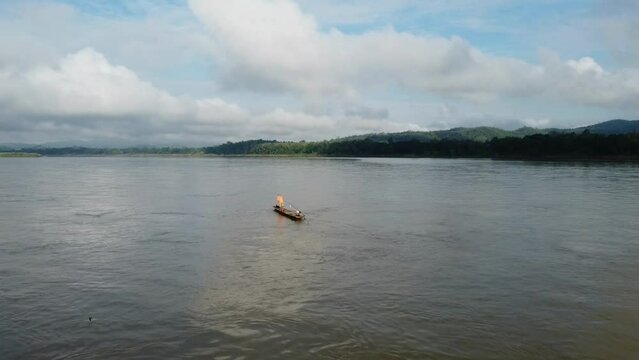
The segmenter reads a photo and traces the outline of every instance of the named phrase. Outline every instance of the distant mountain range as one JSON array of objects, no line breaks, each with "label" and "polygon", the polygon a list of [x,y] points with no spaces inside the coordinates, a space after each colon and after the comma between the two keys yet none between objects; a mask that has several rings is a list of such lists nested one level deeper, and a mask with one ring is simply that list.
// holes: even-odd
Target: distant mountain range
[{"label": "distant mountain range", "polygon": [[[331,142],[343,142],[361,140],[367,140],[377,142],[402,142],[415,140],[422,142],[441,140],[469,140],[483,142],[496,138],[504,138],[511,137],[522,138],[528,135],[559,133],[575,133],[580,134],[587,130],[591,133],[605,135],[618,134],[639,133],[639,120],[627,120],[615,119],[592,125],[570,129],[562,129],[552,128],[540,129],[525,127],[510,131],[492,127],[478,127],[470,128],[460,127],[447,130],[429,131],[411,131],[392,133],[374,133],[344,137],[331,140]],[[41,144],[26,144],[12,143],[0,144],[0,152],[17,151],[24,149],[36,150],[38,149],[87,148],[115,149],[120,148],[154,148],[167,147],[166,145],[142,145],[129,142],[107,142],[66,141]],[[176,145],[168,147],[179,148],[183,146]]]},{"label": "distant mountain range", "polygon": [[574,129],[574,132],[578,133],[583,131],[587,129],[592,133],[597,134],[602,134],[607,135],[616,134],[639,133],[639,120],[633,120],[633,121],[618,119],[614,119],[616,120],[612,120],[588,126]]},{"label": "distant mountain range", "polygon": [[411,131],[392,133],[376,133],[352,136],[336,139],[338,141],[362,140],[366,139],[379,142],[398,142],[415,140],[423,142],[438,140],[469,140],[483,142],[496,138],[516,137],[521,139],[525,136],[537,134],[566,133],[575,133],[579,134],[588,129],[589,133],[607,135],[616,134],[639,133],[639,120],[626,120],[617,119],[578,128],[566,129],[551,128],[539,129],[528,127],[523,127],[512,131],[491,127],[480,127],[468,128],[460,127],[447,130],[429,131]]}]

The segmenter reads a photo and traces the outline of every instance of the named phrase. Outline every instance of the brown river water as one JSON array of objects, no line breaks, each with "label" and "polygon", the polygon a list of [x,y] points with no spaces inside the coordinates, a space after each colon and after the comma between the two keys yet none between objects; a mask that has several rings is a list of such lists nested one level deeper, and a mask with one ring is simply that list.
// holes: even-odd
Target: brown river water
[{"label": "brown river water", "polygon": [[[108,358],[267,359],[631,359],[639,357],[639,166],[635,164],[514,162],[488,160],[269,158],[66,158],[0,159],[0,359]],[[277,192],[306,213],[307,220],[298,224],[271,211]]]}]

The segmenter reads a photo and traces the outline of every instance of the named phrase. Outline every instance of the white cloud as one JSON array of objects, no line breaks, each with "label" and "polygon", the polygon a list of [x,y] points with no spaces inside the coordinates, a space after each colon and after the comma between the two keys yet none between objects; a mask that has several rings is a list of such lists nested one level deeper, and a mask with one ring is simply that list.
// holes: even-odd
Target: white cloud
[{"label": "white cloud", "polygon": [[477,97],[489,95],[495,92],[524,93],[539,74],[538,70],[518,60],[494,57],[481,53],[459,38],[449,39],[414,35],[398,32],[391,27],[361,35],[347,35],[335,30],[326,33],[320,32],[313,17],[303,13],[295,3],[287,0],[267,1],[240,0],[231,2],[194,0],[190,3],[194,12],[211,30],[227,56],[225,64],[228,73],[227,84],[232,87],[300,91],[309,96],[336,94],[343,96],[353,95],[358,87],[395,85],[412,89],[448,92]]},{"label": "white cloud", "polygon": [[[222,1],[190,0],[191,8],[201,21],[210,29],[225,57],[221,65],[226,69],[226,85],[232,88],[267,91],[289,91],[311,97],[343,97],[354,98],[371,88],[398,87],[405,91],[434,93],[480,101],[516,96],[529,96],[596,106],[621,106],[638,108],[638,104],[627,101],[639,95],[639,77],[634,69],[607,72],[590,57],[565,62],[543,59],[541,64],[532,64],[513,58],[493,56],[476,49],[460,38],[446,38],[399,32],[391,27],[354,35],[346,34],[334,29],[322,32],[314,17],[303,12],[297,4],[290,0],[248,0]],[[588,87],[575,91],[574,87]]]},{"label": "white cloud", "polygon": [[369,123],[361,115],[336,117],[308,114],[277,109],[263,114],[253,114],[239,106],[217,98],[194,99],[189,97],[177,97],[156,87],[152,83],[141,80],[133,71],[125,67],[111,64],[104,55],[91,48],[86,48],[62,58],[56,66],[40,66],[21,71],[7,69],[0,71],[0,102],[2,109],[0,116],[0,128],[6,137],[0,141],[9,141],[17,134],[60,140],[83,139],[87,140],[105,138],[143,142],[213,143],[228,139],[240,139],[250,137],[277,137],[287,139],[311,138],[316,139],[335,136],[345,129],[350,131],[373,130],[381,131],[389,128],[412,127],[416,125],[377,121]]},{"label": "white cloud", "polygon": [[578,60],[570,60],[565,63],[576,72],[580,76],[586,75],[587,76],[593,76],[596,78],[601,78],[604,74],[603,68],[590,57],[584,57]]},{"label": "white cloud", "polygon": [[639,68],[627,68],[612,72],[605,71],[599,64],[589,57],[585,57],[578,60],[561,61],[558,55],[547,51],[542,51],[541,56],[545,71],[544,92],[551,99],[568,101],[578,104],[615,108],[639,109],[639,104],[636,100],[639,96]]},{"label": "white cloud", "polygon": [[147,14],[136,17],[106,17],[84,12],[70,5],[45,0],[41,1],[10,2],[0,3],[0,67],[30,68],[36,65],[47,65],[67,54],[86,47],[93,47],[108,55],[109,59],[126,64],[130,68],[155,81],[164,81],[163,73],[198,61],[204,63],[212,61],[213,44],[205,30],[188,9],[173,7],[164,7],[156,2],[146,10]]},{"label": "white cloud", "polygon": [[[556,24],[546,30],[558,41],[548,43],[567,57],[541,50],[538,62],[491,54],[490,49],[508,53],[491,43],[472,44],[462,38],[401,31],[385,23],[397,23],[401,29],[411,28],[402,12],[409,10],[464,23],[465,29],[497,25],[510,28],[514,20],[495,23],[489,12],[499,8],[504,0],[470,1],[433,1],[399,0],[324,2],[305,0],[191,0],[190,9],[171,1],[133,1],[122,5],[135,15],[120,17],[110,1],[75,6],[41,0],[0,4],[0,142],[22,140],[28,142],[109,138],[142,143],[164,142],[209,144],[221,141],[260,137],[284,139],[320,139],[366,132],[487,125],[513,128],[525,124],[540,126],[572,126],[618,117],[635,118],[639,107],[639,79],[636,5],[631,0],[604,7],[600,18],[571,17],[564,25],[569,31],[558,37]],[[591,32],[599,30],[606,46],[592,46],[592,36],[581,36],[585,27]],[[522,34],[521,42],[535,47],[535,28],[528,34],[514,29],[509,35]],[[332,29],[331,25],[355,24],[356,35]],[[615,69],[613,58],[625,67]],[[599,57],[608,48],[610,57]]]},{"label": "white cloud", "polygon": [[543,128],[548,127],[551,122],[550,119],[544,118],[526,118],[521,121],[526,125],[526,126],[536,128]]},{"label": "white cloud", "polygon": [[[34,68],[26,72],[10,74],[2,87],[6,97],[12,97],[14,101],[10,103],[16,111],[29,112],[36,114],[78,115],[105,115],[109,116],[126,115],[146,115],[159,111],[170,114],[181,111],[178,100],[163,92],[156,89],[149,83],[143,82],[130,70],[121,66],[113,66],[100,54],[90,48],[86,48],[61,60],[58,69],[44,66]],[[14,84],[15,88],[5,88]]]}]

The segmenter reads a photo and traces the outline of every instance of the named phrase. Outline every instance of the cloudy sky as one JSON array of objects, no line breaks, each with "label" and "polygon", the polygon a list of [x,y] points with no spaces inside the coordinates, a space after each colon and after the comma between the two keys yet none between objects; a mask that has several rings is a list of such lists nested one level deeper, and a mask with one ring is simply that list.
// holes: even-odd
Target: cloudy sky
[{"label": "cloudy sky", "polygon": [[639,111],[639,1],[558,0],[376,0],[160,0],[28,1],[0,1],[0,142],[40,143],[58,141],[86,141],[149,144],[208,144],[252,138],[321,139],[368,132],[443,129],[460,126],[537,127],[573,127],[615,118],[638,119]]}]

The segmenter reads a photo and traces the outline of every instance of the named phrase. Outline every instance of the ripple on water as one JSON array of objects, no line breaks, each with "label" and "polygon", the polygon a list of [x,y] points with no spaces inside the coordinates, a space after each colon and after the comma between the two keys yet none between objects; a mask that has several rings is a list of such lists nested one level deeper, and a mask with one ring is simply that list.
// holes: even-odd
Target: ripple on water
[{"label": "ripple on water", "polygon": [[[20,162],[3,163],[0,190],[0,238],[0,338],[4,358],[280,358],[551,359],[625,359],[639,353],[636,303],[639,293],[638,193],[635,188],[639,167],[532,164],[522,162],[404,159],[367,159],[352,161],[289,159],[214,159],[46,158],[25,168]],[[282,191],[308,214],[310,220],[296,224],[270,211],[274,195]]]}]

